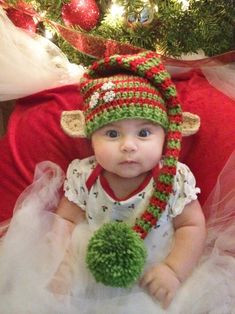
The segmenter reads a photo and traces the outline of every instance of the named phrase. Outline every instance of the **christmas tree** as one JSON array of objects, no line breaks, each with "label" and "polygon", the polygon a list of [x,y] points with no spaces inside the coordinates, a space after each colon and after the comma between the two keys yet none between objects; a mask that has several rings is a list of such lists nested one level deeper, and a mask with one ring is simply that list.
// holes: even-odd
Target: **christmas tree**
[{"label": "christmas tree", "polygon": [[235,0],[229,0],[118,0],[114,1],[104,0],[38,0],[10,0],[6,1],[0,0],[0,4],[7,10],[8,15],[15,24],[32,32],[36,32],[49,38],[65,52],[71,62],[89,64],[92,58],[102,47],[106,41],[110,41],[114,52],[116,42],[141,48],[157,51],[164,55],[177,57],[181,55],[202,50],[208,56],[212,56],[230,51],[235,48]]}]

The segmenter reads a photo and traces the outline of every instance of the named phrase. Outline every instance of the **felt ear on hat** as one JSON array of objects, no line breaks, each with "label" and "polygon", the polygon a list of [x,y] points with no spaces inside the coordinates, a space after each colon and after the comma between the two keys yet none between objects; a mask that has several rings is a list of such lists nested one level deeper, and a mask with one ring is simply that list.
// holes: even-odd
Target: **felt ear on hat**
[{"label": "felt ear on hat", "polygon": [[182,125],[182,136],[186,137],[197,133],[200,127],[200,118],[198,115],[188,112],[183,112],[182,115],[183,120]]},{"label": "felt ear on hat", "polygon": [[[72,110],[70,111],[63,111],[61,117],[61,121],[60,121],[63,131],[68,135],[72,137],[86,137],[85,130],[85,118],[83,112],[79,110]],[[189,136],[194,134],[197,133],[200,127],[200,118],[198,115],[188,112],[183,112],[182,133],[183,136]]]},{"label": "felt ear on hat", "polygon": [[85,118],[83,112],[80,110],[73,110],[69,111],[63,111],[61,117],[60,123],[63,130],[66,134],[72,137],[86,137],[85,130]]}]

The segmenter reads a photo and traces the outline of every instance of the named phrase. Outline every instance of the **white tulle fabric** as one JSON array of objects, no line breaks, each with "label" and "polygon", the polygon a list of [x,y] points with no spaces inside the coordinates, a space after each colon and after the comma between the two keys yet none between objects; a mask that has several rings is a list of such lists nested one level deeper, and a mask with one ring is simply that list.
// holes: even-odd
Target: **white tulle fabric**
[{"label": "white tulle fabric", "polygon": [[[235,100],[235,61],[225,64],[221,62],[214,59],[207,59],[207,62],[199,66],[209,83],[217,89],[219,90],[229,97]],[[181,73],[185,73],[193,69],[189,64],[187,66],[182,64],[182,66],[178,66],[166,65],[167,70],[171,73],[172,76],[177,75]],[[180,59],[183,61],[189,61],[202,60],[208,58],[201,49],[196,53],[182,55]]]},{"label": "white tulle fabric", "polygon": [[226,65],[218,64],[211,67],[203,67],[202,70],[209,83],[225,94],[231,98],[235,100],[235,62]]},{"label": "white tulle fabric", "polygon": [[9,100],[23,97],[47,89],[60,86],[79,82],[81,77],[84,72],[84,67],[70,63],[66,57],[59,48],[50,41],[41,36],[29,33],[19,28],[15,27],[13,23],[7,18],[5,11],[0,7],[0,93],[0,101]]},{"label": "white tulle fabric", "polygon": [[[0,313],[9,314],[25,313],[30,314],[89,314],[93,313],[106,314],[150,314],[154,313],[167,314],[230,314],[235,313],[235,232],[234,217],[235,195],[234,183],[235,169],[235,152],[230,158],[220,176],[217,186],[206,203],[207,210],[212,210],[208,224],[208,238],[205,250],[198,266],[179,291],[169,309],[165,311],[143,290],[136,285],[129,289],[119,289],[107,287],[95,282],[86,267],[85,258],[87,244],[92,234],[87,224],[78,225],[71,233],[71,224],[58,216],[53,212],[61,196],[59,192],[64,180],[64,175],[58,166],[50,162],[42,162],[37,166],[34,183],[24,192],[17,202],[14,214],[7,232],[1,241],[0,250]],[[159,248],[149,256],[146,268],[156,261],[156,256],[163,258],[170,248],[171,242],[164,249],[161,257]],[[146,241],[147,247],[152,249],[155,243],[151,243],[151,235]],[[174,232],[168,228],[165,232]]]}]

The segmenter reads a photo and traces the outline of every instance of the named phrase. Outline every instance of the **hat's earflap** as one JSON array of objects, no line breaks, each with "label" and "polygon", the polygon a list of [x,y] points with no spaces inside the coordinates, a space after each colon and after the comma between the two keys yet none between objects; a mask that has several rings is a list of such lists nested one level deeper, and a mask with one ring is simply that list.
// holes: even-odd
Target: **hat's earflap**
[{"label": "hat's earflap", "polygon": [[70,111],[63,111],[61,115],[61,118],[60,123],[63,130],[66,134],[72,137],[86,137],[85,128],[85,118],[82,110],[72,110]]},{"label": "hat's earflap", "polygon": [[184,137],[192,135],[197,133],[200,127],[200,118],[198,115],[188,112],[183,112],[182,115],[183,120],[182,123],[182,136]]}]

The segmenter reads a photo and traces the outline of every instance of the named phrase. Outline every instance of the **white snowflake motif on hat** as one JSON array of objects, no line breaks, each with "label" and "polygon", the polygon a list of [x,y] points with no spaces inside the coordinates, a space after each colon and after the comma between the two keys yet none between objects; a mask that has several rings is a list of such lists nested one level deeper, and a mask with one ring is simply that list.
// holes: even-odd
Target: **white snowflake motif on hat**
[{"label": "white snowflake motif on hat", "polygon": [[112,81],[106,82],[101,86],[101,90],[106,91],[108,91],[104,94],[103,99],[106,103],[112,101],[115,97],[116,94],[115,93],[112,89],[115,87],[115,84]]},{"label": "white snowflake motif on hat", "polygon": [[115,98],[115,94],[116,95],[114,91],[107,91],[103,97],[103,99],[106,103],[111,101]]},{"label": "white snowflake motif on hat", "polygon": [[98,92],[94,92],[91,97],[89,102],[89,106],[91,109],[95,107],[98,103],[98,101],[100,94]]},{"label": "white snowflake motif on hat", "polygon": [[107,91],[113,89],[115,86],[115,84],[111,81],[104,83],[101,88],[103,91]]}]

